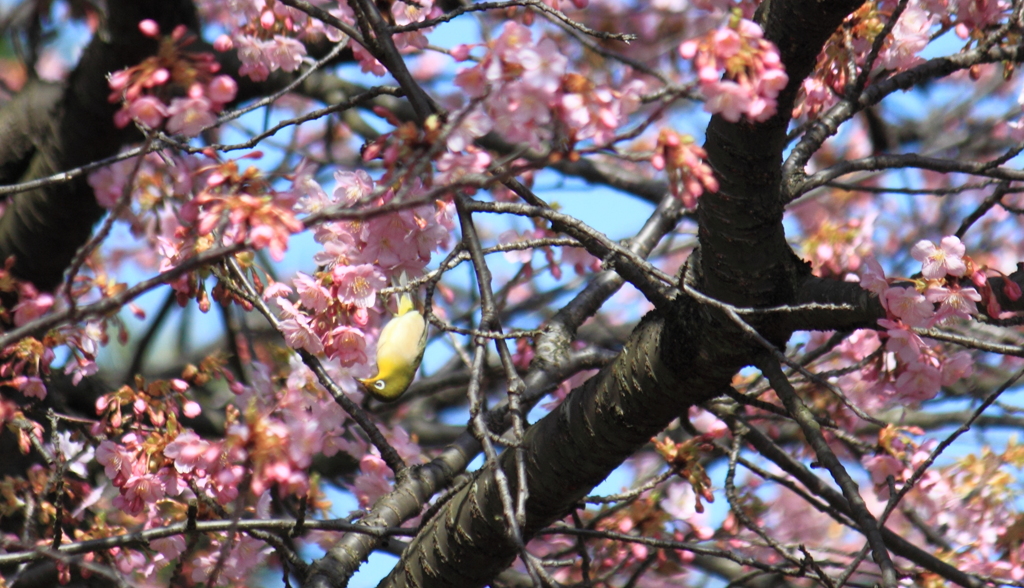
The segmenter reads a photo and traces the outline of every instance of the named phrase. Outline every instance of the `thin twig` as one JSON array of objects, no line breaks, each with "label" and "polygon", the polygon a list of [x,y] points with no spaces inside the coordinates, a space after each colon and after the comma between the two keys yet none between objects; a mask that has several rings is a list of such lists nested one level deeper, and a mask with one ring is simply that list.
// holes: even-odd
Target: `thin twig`
[{"label": "thin twig", "polygon": [[777,360],[764,355],[755,364],[767,378],[793,418],[797,421],[821,464],[825,466],[841,489],[861,530],[871,547],[874,561],[879,565],[882,573],[882,585],[886,588],[895,588],[898,581],[897,574],[879,529],[879,522],[871,515],[859,493],[858,486],[825,440],[819,425],[808,408],[799,397],[782,370]]}]

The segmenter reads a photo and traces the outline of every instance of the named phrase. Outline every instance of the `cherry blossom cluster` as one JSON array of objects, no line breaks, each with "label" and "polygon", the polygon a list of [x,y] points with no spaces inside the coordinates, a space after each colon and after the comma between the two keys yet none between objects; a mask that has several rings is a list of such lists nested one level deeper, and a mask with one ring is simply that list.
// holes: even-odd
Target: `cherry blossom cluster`
[{"label": "cherry blossom cluster", "polygon": [[[240,160],[260,158],[262,153],[255,152],[236,160],[219,160],[214,153],[208,151],[196,156],[163,152],[146,154],[140,164],[137,158],[123,160],[93,172],[88,179],[100,204],[111,209],[124,195],[126,182],[131,182],[130,205],[121,209],[122,218],[129,222],[134,235],[145,239],[148,246],[135,256],[143,266],[157,266],[158,271],[166,271],[213,247],[245,243],[257,250],[266,249],[274,260],[281,260],[286,252],[291,235],[305,229],[295,212],[296,192],[275,190],[260,170],[252,166],[240,170]],[[195,273],[185,273],[169,283],[178,292],[178,302],[183,305],[194,297],[204,311],[210,308],[209,296]],[[221,286],[214,293],[221,299],[231,299],[246,305],[244,301],[231,297]]]},{"label": "cherry blossom cluster", "polygon": [[[446,117],[431,116],[421,125],[378,111],[395,129],[367,143],[362,154],[368,170],[334,172],[334,190],[323,189],[311,164],[299,165],[289,190],[276,191],[264,173],[208,152],[196,156],[163,152],[117,163],[89,176],[100,203],[129,221],[133,232],[151,245],[144,263],[166,270],[220,245],[243,245],[281,260],[293,235],[309,226],[321,248],[312,261],[315,269],[279,283],[260,271],[247,251],[234,259],[264,299],[272,302],[287,346],[321,356],[329,376],[357,403],[362,396],[353,379],[371,374],[374,340],[393,300],[380,292],[401,279],[422,277],[433,253],[446,247],[454,227],[451,193],[471,194],[490,183],[493,160],[473,141],[492,131],[509,141],[552,152],[548,162],[613,145],[640,104],[646,86],[626,73],[572,72],[571,53],[556,32],[538,39],[528,13],[481,44],[456,46],[449,55],[466,65],[455,78],[462,93]],[[187,504],[199,504],[198,520],[273,516],[270,502],[308,499],[312,511],[323,506],[315,478],[308,477],[314,456],[348,453],[360,470],[346,485],[364,509],[393,489],[393,473],[298,355],[271,343],[247,341],[238,354],[246,366],[244,383],[213,358],[168,381],[136,382],[99,398],[96,423],[81,425],[96,448],[62,439],[68,469],[87,479],[86,465],[98,462],[107,479],[96,488],[69,477],[63,515],[79,521],[75,542],[188,521]],[[1001,313],[985,272],[956,237],[919,242],[910,253],[922,269],[913,279],[887,278],[877,262],[863,258],[871,242],[874,216],[833,226],[821,221],[840,213],[817,210],[804,244],[818,274],[839,277],[864,265],[860,284],[878,296],[886,313],[879,330],[858,330],[835,347],[836,382],[853,404],[869,410],[927,400],[974,369],[967,352],[951,354],[919,331],[976,316],[980,307],[993,318]],[[578,513],[589,528],[671,541],[710,541],[778,563],[761,539],[744,533],[740,508],[784,543],[803,544],[811,537],[830,561],[842,559],[835,537],[798,519],[808,503],[787,490],[770,502],[752,489],[722,524],[712,528],[703,510],[715,490],[701,462],[713,441],[728,434],[728,427],[707,411],[693,408],[689,419],[699,435],[683,443],[667,438],[630,460],[638,480],[649,479],[668,464],[675,477],[612,508]],[[904,500],[961,549],[955,563],[970,572],[1024,579],[1024,549],[1014,542],[1015,498],[1007,467],[1024,467],[1024,450],[1012,442],[1003,454],[987,451],[925,474]],[[234,81],[219,75],[210,55],[185,51],[191,39],[179,28],[160,42],[160,54],[111,78],[112,97],[125,102],[116,122],[192,135],[215,122],[214,114],[235,97]],[[749,19],[756,2],[745,0],[725,25],[679,47],[679,54],[693,61],[708,110],[730,121],[763,121],[775,114],[777,93],[788,83],[776,50]],[[245,75],[261,81],[277,70],[295,72],[307,58],[303,42],[319,35],[344,43],[344,34],[276,0],[197,0],[206,18],[227,31],[214,45],[221,51],[236,49]],[[267,545],[250,537],[196,533],[87,554],[86,561],[115,566],[124,574],[206,584],[243,583],[271,555]],[[939,23],[975,40],[1009,7],[1005,0],[910,0],[874,66],[894,71],[912,66]],[[67,369],[77,380],[96,371],[95,356],[116,318],[63,328],[2,350],[0,381],[32,399],[46,396],[45,377],[60,344],[70,349]],[[581,565],[562,566],[553,575],[560,582],[648,583],[682,578],[693,553],[601,538],[588,544],[589,578]],[[825,52],[818,76],[805,82],[804,113],[818,112],[849,84],[847,63],[861,64],[897,1],[867,2]],[[662,128],[650,163],[667,174],[672,193],[688,207],[719,186],[702,150],[690,137]],[[919,429],[888,427],[879,433],[877,453],[861,458],[878,494],[866,497],[873,511],[889,497],[888,475],[904,484],[929,456],[936,442],[913,440]],[[235,397],[225,410],[223,436],[204,439],[184,425],[201,413],[191,392],[218,377]],[[0,290],[19,299],[1,318],[20,327],[64,303],[0,272]],[[237,295],[222,281],[207,295],[205,270],[182,275],[172,283],[182,304],[192,297],[207,311],[212,298],[252,309],[252,299]],[[737,3],[727,0],[653,0],[660,13],[698,11],[690,35],[710,30]],[[582,248],[541,246],[551,274],[560,279],[563,263],[581,272],[598,269],[599,262]],[[415,25],[441,13],[431,0],[387,3],[385,18],[399,26]],[[71,292],[111,296],[121,287],[90,260]],[[507,258],[524,264],[523,281],[508,291],[510,305],[536,292],[530,248],[507,251]],[[424,459],[416,439],[398,427],[380,426],[388,441],[408,464]],[[575,539],[546,535],[530,543],[531,552],[560,558],[579,549]],[[501,245],[555,237],[546,220],[524,230],[499,234]],[[48,445],[42,426],[16,426],[22,451]],[[394,35],[400,51],[427,49],[424,29]],[[361,31],[347,2],[312,1]],[[11,426],[28,419],[4,396],[0,401],[0,424]],[[351,46],[363,69],[383,76],[387,70],[362,46]],[[514,360],[525,369],[535,353],[528,340],[520,339]],[[598,1],[583,18],[606,18],[622,8]],[[837,423],[853,417],[830,395],[829,414]],[[96,505],[107,509],[105,520],[83,521],[81,511]],[[41,489],[52,472],[40,467],[26,474]],[[578,374],[560,385],[557,400],[588,374]],[[1015,301],[1022,292],[1010,281],[1002,294]],[[490,190],[496,200],[516,197],[499,186]],[[139,27],[154,39],[160,37],[152,22]],[[645,14],[647,31],[666,26]],[[793,213],[813,216],[804,202]],[[896,511],[889,525],[907,525]],[[70,579],[69,567],[58,564],[62,579]],[[662,577],[638,579],[649,569]],[[511,168],[537,164],[515,160]]]},{"label": "cherry blossom cluster", "polygon": [[[332,43],[347,43],[349,37],[336,28],[309,17],[306,13],[278,2],[265,2],[261,0],[245,0],[234,3],[235,10],[226,10],[222,2],[204,0],[198,3],[201,10],[209,19],[222,22],[230,31],[219,37],[213,45],[222,52],[235,48],[242,65],[239,73],[257,81],[263,81],[273,72],[279,70],[290,72],[296,71],[306,57],[306,48],[302,41],[325,37]],[[396,26],[410,26],[439,16],[443,13],[431,0],[408,2],[400,1],[390,2],[390,19]],[[416,51],[424,49],[428,44],[426,34],[431,28],[423,28],[395,34],[392,39],[401,51]],[[354,43],[351,50],[365,72],[383,75],[387,72],[382,64],[360,44]],[[336,2],[324,7],[333,17],[357,29],[356,16],[347,2]]]},{"label": "cherry blossom cluster", "polygon": [[[323,353],[346,367],[368,364],[367,343],[368,333],[379,323],[383,309],[378,306],[378,292],[403,275],[413,278],[421,275],[434,250],[446,243],[453,225],[451,204],[438,200],[434,205],[423,205],[369,218],[364,221],[335,221],[319,225],[315,232],[315,239],[323,245],[323,250],[315,256],[315,261],[324,269],[311,276],[300,272],[291,282],[299,298],[297,305],[284,296],[293,290],[283,283],[274,284],[264,292],[264,297],[275,300],[286,318],[280,324],[290,346],[317,354]],[[303,193],[301,207],[308,212],[319,211],[331,207],[363,205],[382,206],[396,198],[392,190],[378,190],[375,182],[365,171],[335,173],[336,187],[329,196],[311,177],[302,175],[296,181]]]},{"label": "cherry blossom cluster", "polygon": [[133,121],[151,129],[165,128],[169,132],[193,136],[216,122],[216,114],[235,98],[238,86],[230,76],[216,74],[220,67],[211,53],[185,50],[195,39],[184,26],[178,26],[169,37],[160,37],[159,27],[152,20],[144,20],[138,26],[145,35],[161,40],[158,52],[137,65],[114,73],[110,76],[109,85],[112,91],[108,99],[113,103],[123,102],[123,106],[115,115],[115,124],[123,128]]},{"label": "cherry blossom cluster", "polygon": [[[693,561],[693,554],[687,551],[656,549],[639,542],[623,543],[615,539],[603,538],[587,543],[589,574],[598,574],[604,579],[621,579],[625,581],[639,569],[647,569],[672,578],[672,585],[677,585],[686,575],[687,564]],[[674,515],[663,510],[659,492],[648,492],[629,504],[627,509],[608,509],[609,512],[597,514],[591,509],[580,511],[580,519],[588,528],[601,532],[632,535],[655,541],[692,541],[698,539],[694,534],[678,527],[686,527],[680,524],[684,519],[674,520]],[[576,541],[568,535],[542,535],[529,543],[530,552],[547,560],[555,560],[576,549]],[[569,586],[586,580],[578,557],[573,563],[556,567],[550,576],[560,583]],[[669,486],[669,493],[677,488],[689,489],[687,484]],[[517,559],[516,567],[525,573],[521,561]],[[685,501],[692,504],[692,495],[687,495]],[[572,525],[575,521],[568,519],[565,524]],[[711,539],[710,533],[700,539]],[[601,582],[609,586],[613,582]]]},{"label": "cherry blossom cluster", "polygon": [[[47,389],[44,380],[56,358],[55,349],[63,346],[67,352],[66,373],[73,374],[72,383],[77,384],[83,377],[94,374],[98,369],[95,362],[99,347],[107,342],[107,319],[82,322],[76,325],[64,325],[52,330],[40,338],[26,337],[0,351],[0,384],[14,388],[29,398],[46,399]],[[56,307],[61,306],[61,300],[50,293],[40,292],[30,283],[18,279],[9,272],[14,259],[9,259],[0,272],[0,292],[7,298],[15,301],[12,309],[0,308],[0,321],[18,327],[27,325],[51,312]],[[97,295],[111,294],[121,286],[106,281]],[[73,294],[81,294],[90,289],[90,284],[72,289]],[[9,416],[10,412],[0,408],[0,412]],[[92,282],[87,278],[81,278],[82,283]]]},{"label": "cherry blossom cluster", "polygon": [[0,382],[17,390],[27,397],[37,398],[41,400],[45,398],[47,393],[46,387],[42,378],[49,373],[50,367],[55,358],[52,347],[34,338],[26,338],[3,350],[0,359],[4,362],[0,366]]},{"label": "cherry blossom cluster", "polygon": [[[237,2],[237,11],[225,14],[216,2],[204,2],[200,5],[208,15],[217,14],[222,22],[236,25],[230,34],[220,35],[213,45],[219,51],[227,51],[235,48],[241,64],[238,75],[250,77],[254,81],[265,81],[271,72],[279,70],[292,73],[298,69],[306,55],[306,48],[298,37],[326,32],[317,20],[311,19],[303,12],[276,2],[247,1]],[[331,41],[340,41],[340,33],[331,27]],[[241,22],[235,20],[240,16]]]},{"label": "cherry blossom cluster", "polygon": [[[886,329],[885,346],[895,364],[887,366],[889,374],[895,366],[895,381],[891,382],[898,400],[913,402],[933,398],[942,385],[949,385],[971,374],[973,361],[965,350],[945,357],[936,346],[928,344],[914,329],[931,327],[955,319],[970,319],[978,313],[977,303],[987,298],[989,311],[998,311],[998,304],[989,288],[984,274],[965,253],[965,247],[956,236],[947,236],[937,245],[930,241],[919,241],[912,250],[912,257],[922,263],[921,278],[911,281],[887,279],[880,265],[872,259],[867,259],[860,285],[878,295],[888,317],[879,321],[879,325]],[[1007,296],[1015,300],[1021,296],[1019,286],[1006,279]],[[968,286],[961,283],[966,280],[973,285]]]},{"label": "cherry blossom cluster", "polygon": [[[333,455],[345,449],[355,456],[365,454],[366,446],[346,430],[346,415],[301,363],[293,365],[285,386],[275,385],[261,369],[255,369],[252,386],[244,386],[215,360],[207,360],[199,366],[187,368],[181,378],[123,387],[98,399],[96,407],[100,417],[91,433],[108,437],[97,446],[95,460],[102,466],[110,483],[118,491],[111,505],[132,517],[142,517],[146,529],[184,521],[189,501],[211,501],[225,510],[253,504],[260,516],[269,516],[269,489],[277,488],[279,497],[310,497],[310,506],[319,507],[318,491],[310,482],[306,473],[315,454]],[[192,385],[203,385],[216,376],[225,379],[245,410],[228,407],[224,437],[213,442],[180,425],[181,417],[195,418],[202,409],[186,395]],[[152,543],[153,551],[113,550],[109,553],[123,573],[137,572],[146,576],[176,561],[186,549],[181,536]],[[234,547],[223,574],[237,581],[266,560],[266,548],[262,542],[245,542]],[[187,563],[188,576],[196,582],[204,581],[216,566],[222,544],[214,537],[207,537]],[[207,509],[200,509],[200,520],[217,514]]]},{"label": "cherry blossom cluster", "polygon": [[[378,455],[350,430],[348,416],[316,380],[311,371],[294,356],[279,381],[258,368],[249,387],[235,380],[229,371],[210,359],[176,379],[156,382],[136,388],[126,386],[99,399],[96,408],[102,419],[93,426],[93,435],[106,435],[94,454],[116,492],[112,505],[131,517],[141,517],[147,529],[184,521],[189,501],[213,501],[225,510],[254,504],[257,516],[269,517],[268,491],[275,488],[278,498],[307,497],[313,509],[325,506],[307,475],[314,455],[332,456],[343,451],[360,460],[360,472],[350,486],[364,508],[391,489],[393,475]],[[216,377],[225,378],[243,410],[228,406],[224,437],[213,442],[178,424],[181,417],[195,418],[202,409],[185,395],[192,384],[201,385]],[[109,554],[124,573],[150,574],[175,562],[185,550],[185,542],[178,537],[152,545],[153,551],[112,550]],[[260,541],[234,547],[224,574],[236,581],[264,562],[268,553]],[[204,581],[216,566],[221,542],[211,536],[186,563],[189,577],[196,582]],[[383,429],[391,445],[408,464],[422,462],[419,446],[400,427]],[[330,360],[324,365],[335,380],[345,382],[344,370]],[[218,515],[208,509],[200,509],[200,520]]]},{"label": "cherry blossom cluster", "polygon": [[274,260],[279,261],[283,258],[291,234],[301,231],[305,227],[292,211],[297,197],[293,193],[273,190],[261,172],[252,165],[241,172],[236,159],[212,164],[199,172],[205,174],[205,186],[190,200],[181,207],[180,216],[183,223],[191,226],[199,237],[213,236],[217,231],[223,244],[248,242],[256,249],[267,249]]},{"label": "cherry blossom cluster", "polygon": [[697,146],[691,136],[682,136],[670,129],[665,128],[660,132],[655,153],[652,159],[652,164],[657,170],[667,170],[671,192],[680,199],[687,208],[694,208],[698,197],[706,191],[717,192],[719,185],[712,170],[705,162],[707,155],[703,148]]},{"label": "cherry blossom cluster", "polygon": [[962,39],[969,39],[980,40],[984,38],[988,28],[999,21],[1010,9],[1012,4],[1007,0],[932,0],[927,3],[933,5],[933,10],[937,13],[941,13],[943,9],[947,9],[946,4],[955,9],[956,18],[955,32]]},{"label": "cherry blossom cluster", "polygon": [[734,12],[725,25],[701,38],[685,41],[679,47],[679,53],[684,59],[693,60],[701,90],[706,99],[704,109],[713,114],[719,114],[731,122],[737,122],[743,117],[756,122],[765,121],[776,113],[776,97],[788,82],[788,77],[782,65],[778,51],[774,44],[764,39],[760,26]]},{"label": "cherry blossom cluster", "polygon": [[[553,40],[546,37],[534,42],[531,29],[512,21],[505,24],[500,35],[486,45],[486,53],[474,66],[462,69],[457,73],[455,82],[469,98],[482,102],[482,109],[488,120],[474,119],[470,123],[477,132],[467,133],[472,139],[492,130],[502,135],[506,140],[526,143],[539,150],[543,143],[556,138],[552,130],[552,122],[561,126],[559,139],[571,146],[578,141],[590,140],[602,145],[614,141],[616,131],[639,106],[639,98],[646,87],[641,81],[633,80],[616,89],[606,86],[598,86],[583,76],[567,71],[568,60]],[[463,45],[452,49],[452,55],[461,60],[468,58],[474,46]]]},{"label": "cherry blossom cluster", "polygon": [[[898,484],[904,483],[911,478],[918,466],[925,462],[937,444],[933,439],[923,443],[917,443],[913,436],[923,435],[924,431],[918,428],[889,425],[878,432],[878,446],[881,450],[878,454],[863,457],[861,461],[871,475],[872,482],[880,499],[888,499],[891,488],[886,480],[891,475]],[[925,486],[935,482],[930,478],[939,474],[933,470],[927,472],[922,482]]]},{"label": "cherry blossom cluster", "polygon": [[[919,53],[931,42],[936,30],[952,25],[958,36],[971,42],[984,38],[988,27],[999,20],[1011,6],[1006,0],[909,0],[885,41],[872,67],[874,71],[903,71],[924,62]],[[814,74],[804,80],[794,115],[804,114],[813,116],[833,104],[845,91],[846,85],[852,82],[848,65],[851,61],[863,70],[875,39],[883,30],[899,3],[894,0],[881,0],[866,3],[849,17],[847,23],[832,36],[819,57]]]},{"label": "cherry blossom cluster", "polygon": [[[871,237],[877,213],[868,213],[860,217],[848,219],[841,224],[828,220],[814,219],[815,210],[806,210],[807,215],[796,214],[797,217],[806,216],[803,220],[815,222],[802,245],[803,256],[811,261],[815,269],[815,274],[823,277],[827,276],[841,279],[847,272],[854,271],[861,267],[864,257],[872,246]],[[815,204],[810,204],[810,208],[815,208]]]},{"label": "cherry blossom cluster", "polygon": [[[1016,514],[1017,485],[1009,470],[1024,467],[1024,447],[1012,439],[1002,453],[986,448],[977,453],[958,458],[952,465],[926,470],[904,500],[904,504],[931,527],[944,529],[944,536],[954,545],[963,548],[963,557],[957,565],[970,572],[1018,581],[1024,578],[1020,543],[1008,541]],[[890,426],[879,432],[880,454],[863,457],[862,462],[870,475],[879,499],[884,504],[891,491],[886,477],[893,476],[898,486],[907,481],[930,456],[938,444],[933,438],[919,443],[911,437],[924,434],[920,429]]]}]

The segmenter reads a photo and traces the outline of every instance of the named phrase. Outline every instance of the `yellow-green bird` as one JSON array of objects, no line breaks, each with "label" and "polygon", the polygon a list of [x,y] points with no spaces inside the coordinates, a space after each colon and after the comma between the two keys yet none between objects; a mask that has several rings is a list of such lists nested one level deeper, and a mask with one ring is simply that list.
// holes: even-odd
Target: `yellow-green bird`
[{"label": "yellow-green bird", "polygon": [[397,314],[381,331],[378,339],[376,356],[377,374],[371,378],[359,380],[371,395],[383,402],[391,402],[397,400],[410,385],[417,371],[423,356],[427,340],[427,329],[424,317],[414,306],[412,298],[407,294],[401,294]]}]

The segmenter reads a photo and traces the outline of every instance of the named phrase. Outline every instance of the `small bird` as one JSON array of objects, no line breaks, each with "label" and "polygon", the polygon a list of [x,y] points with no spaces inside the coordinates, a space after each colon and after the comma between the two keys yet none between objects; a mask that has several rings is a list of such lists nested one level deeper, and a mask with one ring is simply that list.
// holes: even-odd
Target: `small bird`
[{"label": "small bird", "polygon": [[427,329],[424,317],[415,307],[411,295],[403,293],[400,298],[397,314],[381,331],[378,339],[376,356],[377,374],[371,378],[358,380],[370,394],[382,402],[394,402],[404,393],[411,383],[421,362],[427,342]]}]

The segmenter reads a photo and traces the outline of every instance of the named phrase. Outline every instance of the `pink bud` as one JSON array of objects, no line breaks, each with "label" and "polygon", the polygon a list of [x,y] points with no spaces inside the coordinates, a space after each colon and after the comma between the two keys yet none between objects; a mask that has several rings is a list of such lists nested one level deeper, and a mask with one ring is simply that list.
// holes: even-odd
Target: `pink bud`
[{"label": "pink bud", "polygon": [[148,37],[154,38],[158,36],[160,32],[159,25],[153,19],[143,19],[138,26],[141,33]]},{"label": "pink bud", "polygon": [[213,45],[214,49],[220,52],[228,51],[233,48],[233,41],[230,36],[226,34],[222,34],[214,41]]},{"label": "pink bud", "polygon": [[261,14],[260,21],[261,25],[264,29],[268,30],[272,29],[276,22],[276,18],[272,11],[266,10]]},{"label": "pink bud", "polygon": [[696,54],[698,47],[698,42],[695,40],[690,40],[683,43],[679,46],[679,52],[681,56],[685,59],[692,59]]},{"label": "pink bud", "polygon": [[167,116],[167,110],[163,103],[156,97],[147,95],[141,97],[130,104],[128,111],[132,118],[140,122],[147,127],[155,129],[161,126],[165,117]]},{"label": "pink bud", "polygon": [[455,60],[460,62],[468,59],[471,50],[473,46],[465,44],[460,44],[450,49],[450,54]]},{"label": "pink bud", "polygon": [[127,70],[120,70],[110,75],[108,84],[112,90],[118,91],[124,89],[128,84],[131,78],[131,73]]},{"label": "pink bud", "polygon": [[207,94],[212,101],[223,104],[232,101],[235,97],[237,93],[237,83],[229,76],[222,75],[214,78],[209,84],[207,90]]},{"label": "pink bud", "polygon": [[187,401],[183,406],[183,413],[186,417],[193,418],[197,417],[201,412],[201,406],[197,402],[193,401]]},{"label": "pink bud", "polygon": [[115,126],[118,128],[123,128],[127,126],[131,121],[131,116],[127,109],[121,109],[115,113],[114,118]]},{"label": "pink bud", "polygon": [[166,68],[161,68],[154,71],[144,83],[145,87],[151,88],[155,86],[165,84],[170,78],[170,73]]}]

